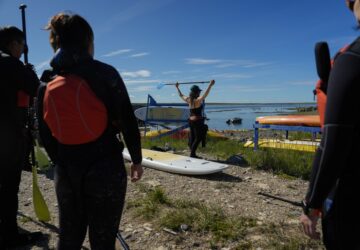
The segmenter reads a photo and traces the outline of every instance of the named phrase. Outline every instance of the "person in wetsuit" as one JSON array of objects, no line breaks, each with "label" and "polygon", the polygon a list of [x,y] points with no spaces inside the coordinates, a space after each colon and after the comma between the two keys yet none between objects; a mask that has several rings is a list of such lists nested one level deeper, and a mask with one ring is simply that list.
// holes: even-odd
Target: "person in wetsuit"
[{"label": "person in wetsuit", "polygon": [[39,88],[37,108],[39,123],[39,132],[44,146],[51,159],[55,164],[55,186],[59,209],[59,221],[60,231],[58,245],[58,250],[81,249],[88,228],[90,244],[92,249],[115,249],[115,241],[124,204],[127,182],[127,176],[122,155],[124,144],[118,139],[120,131],[132,158],[131,171],[131,181],[138,181],[143,174],[140,134],[126,87],[119,73],[111,66],[93,59],[94,49],[94,37],[92,29],[86,20],[78,15],[59,13],[51,18],[47,28],[50,32],[50,43],[56,53],[51,61],[52,72],[46,72],[41,79],[50,81]]},{"label": "person in wetsuit", "polygon": [[[335,61],[329,77],[327,93],[327,100],[323,133],[320,146],[314,158],[312,173],[307,194],[305,200],[304,212],[300,218],[305,234],[314,239],[320,239],[320,233],[316,231],[318,219],[323,215],[323,240],[327,249],[360,249],[359,232],[360,218],[358,209],[360,169],[356,163],[360,154],[360,146],[359,142],[360,136],[359,117],[357,112],[360,108],[360,100],[359,96],[360,90],[360,38],[357,38],[346,51],[338,56]],[[353,12],[359,24],[360,22],[360,0],[351,1],[347,0],[347,5]],[[332,199],[331,207],[325,202],[331,193]]]},{"label": "person in wetsuit", "polygon": [[199,158],[196,154],[196,151],[200,142],[201,142],[206,132],[206,129],[204,125],[203,108],[203,102],[208,95],[212,87],[215,83],[215,80],[211,80],[209,85],[204,94],[200,97],[201,89],[196,85],[191,86],[189,97],[183,95],[179,87],[179,83],[176,83],[176,88],[181,99],[188,103],[190,111],[189,121],[190,131],[189,139],[190,157]]},{"label": "person in wetsuit", "polygon": [[0,151],[0,249],[6,249],[12,247],[19,247],[35,242],[43,235],[39,232],[20,234],[18,230],[17,220],[18,204],[18,194],[21,177],[21,173],[25,160],[26,145],[25,138],[26,129],[22,114],[19,113],[18,106],[19,98],[18,93],[22,91],[30,96],[34,96],[40,83],[36,74],[29,65],[25,65],[19,60],[24,50],[24,33],[15,26],[0,28],[0,92],[2,95],[1,99],[0,112],[1,117],[0,124],[0,138],[1,142]]}]

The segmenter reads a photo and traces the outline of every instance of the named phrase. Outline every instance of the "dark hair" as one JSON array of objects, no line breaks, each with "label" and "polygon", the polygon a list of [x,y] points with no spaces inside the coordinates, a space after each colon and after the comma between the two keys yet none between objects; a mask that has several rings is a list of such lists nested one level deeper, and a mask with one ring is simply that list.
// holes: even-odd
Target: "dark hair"
[{"label": "dark hair", "polygon": [[195,99],[197,99],[199,97],[201,90],[197,85],[193,85],[190,90],[190,94],[189,94],[191,105],[192,106]]},{"label": "dark hair", "polygon": [[201,90],[199,87],[200,86],[194,85],[193,85],[190,90],[190,94],[189,95],[191,100],[193,101],[195,99],[199,97]]},{"label": "dark hair", "polygon": [[22,31],[16,27],[14,26],[9,26],[7,27],[1,27],[0,30],[0,49],[6,49],[9,44],[14,41],[21,42],[24,40],[24,35]]},{"label": "dark hair", "polygon": [[85,19],[78,15],[74,14],[74,15],[63,13],[59,13],[51,18],[45,29],[50,30],[50,43],[54,50],[56,50],[61,47],[61,48],[74,50],[79,51],[87,51],[90,44],[94,38],[93,30],[89,24]]}]

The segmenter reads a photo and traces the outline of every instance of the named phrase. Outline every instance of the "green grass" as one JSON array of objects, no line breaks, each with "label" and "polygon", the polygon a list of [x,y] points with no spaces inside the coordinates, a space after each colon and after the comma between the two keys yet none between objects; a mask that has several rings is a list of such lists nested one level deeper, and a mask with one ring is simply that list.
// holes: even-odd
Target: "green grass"
[{"label": "green grass", "polygon": [[141,216],[145,219],[151,219],[158,215],[159,207],[161,205],[171,205],[170,201],[169,199],[161,188],[157,187],[154,189],[150,189],[145,187],[145,185],[141,184],[142,185],[137,185],[139,190],[146,193],[146,195],[144,198],[130,201],[128,202],[126,207],[127,209],[134,208],[135,208],[135,212],[137,216]]},{"label": "green grass", "polygon": [[[147,187],[143,184],[139,185],[135,185],[144,197],[128,202],[126,209],[131,213],[134,218],[141,219],[150,222],[154,225],[156,230],[160,231],[164,228],[168,228],[178,233],[176,241],[180,243],[184,240],[184,236],[189,233],[197,235],[206,235],[209,245],[209,249],[219,249],[219,247],[236,242],[236,247],[231,249],[253,249],[254,245],[267,249],[295,250],[300,249],[318,249],[322,246],[320,241],[311,241],[303,235],[298,226],[284,223],[271,223],[258,225],[256,219],[252,218],[226,214],[222,208],[216,205],[208,205],[198,201],[181,199],[170,199],[161,187],[151,188]],[[261,236],[261,240],[257,242],[251,242],[251,236],[255,235]],[[181,229],[181,224],[186,224],[188,228],[185,233]]]},{"label": "green grass", "polygon": [[185,200],[182,199],[172,200],[167,196],[162,188],[158,187],[151,189],[145,189],[141,184],[138,189],[145,191],[144,197],[136,200],[129,201],[126,208],[134,212],[136,217],[140,217],[149,221],[156,221],[156,223],[162,227],[168,228],[178,232],[182,232],[180,228],[182,224],[188,225],[190,231],[204,234],[205,233],[210,233],[215,242],[221,241],[238,240],[244,238],[248,228],[254,227],[257,224],[255,219],[236,216],[238,217],[231,217],[225,214],[223,210],[219,207],[206,205],[197,201]]},{"label": "green grass", "polygon": [[265,235],[264,239],[263,244],[266,249],[288,250],[309,249],[319,249],[321,245],[321,241],[311,240],[303,235],[299,234],[298,233],[295,237],[293,232],[294,228],[284,223],[276,224],[270,223],[259,228],[259,232],[261,235]]}]

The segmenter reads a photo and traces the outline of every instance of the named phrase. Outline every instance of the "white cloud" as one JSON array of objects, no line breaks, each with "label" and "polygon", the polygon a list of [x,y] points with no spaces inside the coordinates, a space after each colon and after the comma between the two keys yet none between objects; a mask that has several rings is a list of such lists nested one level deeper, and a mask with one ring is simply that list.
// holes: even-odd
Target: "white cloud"
[{"label": "white cloud", "polygon": [[245,68],[251,68],[265,66],[271,65],[274,63],[268,62],[247,62],[249,63],[245,63],[242,65],[241,66]]},{"label": "white cloud", "polygon": [[246,68],[251,68],[265,66],[273,64],[272,62],[259,62],[251,60],[234,60],[214,59],[194,58],[185,58],[186,64],[201,65],[215,65],[215,67],[220,68],[224,68],[238,66]]},{"label": "white cloud", "polygon": [[134,19],[147,13],[155,11],[177,0],[151,0],[153,1],[145,0],[141,0],[139,1],[131,1],[131,5],[128,7],[121,10],[114,16],[108,20],[105,26],[106,27],[108,25],[112,27],[116,25],[114,24],[126,22],[130,20]]},{"label": "white cloud", "polygon": [[114,51],[108,53],[102,56],[105,57],[110,57],[122,54],[131,52],[133,50],[131,49],[122,49]]},{"label": "white cloud", "polygon": [[131,72],[130,71],[126,72],[122,72],[121,75],[124,77],[136,78],[139,77],[149,77],[151,76],[151,72],[148,70],[140,70]]},{"label": "white cloud", "polygon": [[223,60],[215,59],[211,59],[195,58],[187,58],[185,59],[187,64],[203,65],[216,64],[223,62],[221,61]]},{"label": "white cloud", "polygon": [[132,58],[133,58],[146,56],[150,54],[147,52],[141,52],[143,53],[139,53],[128,56]]},{"label": "white cloud", "polygon": [[152,83],[150,84],[155,83],[159,83],[162,81],[158,80],[130,80],[124,79],[124,82],[127,84],[142,84],[146,83],[144,84],[150,83],[148,84]]},{"label": "white cloud", "polygon": [[148,92],[154,89],[155,88],[154,86],[150,86],[146,85],[147,86],[138,86],[134,88],[132,88],[132,91],[139,92]]},{"label": "white cloud", "polygon": [[290,82],[289,85],[299,85],[310,86],[308,85],[312,86],[315,86],[317,80],[308,80],[304,81],[298,81]]},{"label": "white cloud", "polygon": [[222,78],[226,78],[230,79],[235,78],[251,78],[254,76],[244,74],[236,73],[223,73],[221,74],[216,74],[211,77],[215,78],[219,77]]},{"label": "white cloud", "polygon": [[219,68],[223,68],[232,67],[238,65],[235,63],[222,63],[224,64],[220,64],[215,67]]}]

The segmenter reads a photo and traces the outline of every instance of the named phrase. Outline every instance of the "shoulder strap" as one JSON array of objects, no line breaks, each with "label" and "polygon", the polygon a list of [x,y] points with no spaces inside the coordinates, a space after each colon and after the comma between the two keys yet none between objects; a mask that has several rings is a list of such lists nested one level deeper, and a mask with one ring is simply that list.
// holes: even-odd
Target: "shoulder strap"
[{"label": "shoulder strap", "polygon": [[111,85],[106,78],[107,77],[102,76],[97,67],[96,68],[96,64],[93,60],[88,62],[84,63],[80,66],[75,68],[70,72],[66,73],[72,73],[77,75],[85,79],[91,89],[94,93],[103,103],[107,109],[109,121],[114,121],[116,116],[115,110],[109,97],[109,93],[111,90]]}]

